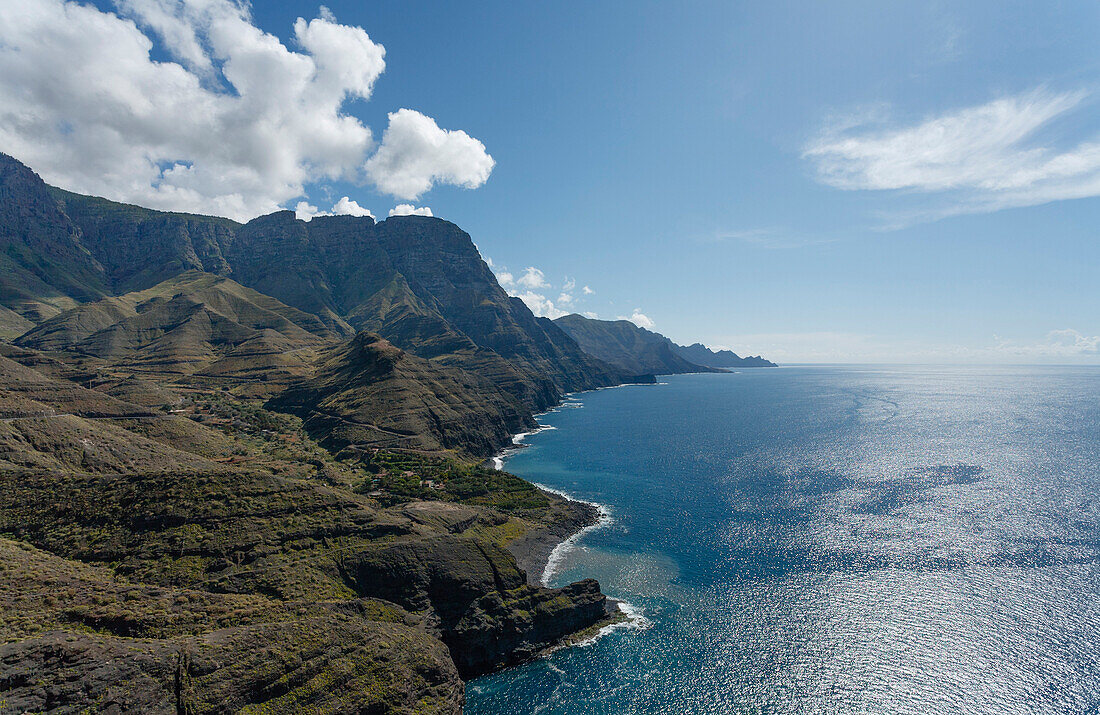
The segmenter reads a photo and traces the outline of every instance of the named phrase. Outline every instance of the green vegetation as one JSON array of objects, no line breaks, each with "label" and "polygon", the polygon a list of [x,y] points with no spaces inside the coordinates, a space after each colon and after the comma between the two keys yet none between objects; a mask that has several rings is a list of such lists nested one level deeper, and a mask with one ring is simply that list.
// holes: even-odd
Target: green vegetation
[{"label": "green vegetation", "polygon": [[580,528],[592,512],[482,463],[514,433],[533,425],[532,410],[553,405],[562,392],[616,383],[621,373],[589,356],[551,322],[538,319],[500,288],[465,232],[438,219],[321,217],[305,224],[284,211],[241,225],[224,219],[154,211],[52,189],[19,162],[0,154],[0,341],[0,389],[0,700],[13,711],[216,713],[460,713],[464,679],[520,661],[606,619],[605,598],[592,580],[553,590],[531,585],[513,555]]}]

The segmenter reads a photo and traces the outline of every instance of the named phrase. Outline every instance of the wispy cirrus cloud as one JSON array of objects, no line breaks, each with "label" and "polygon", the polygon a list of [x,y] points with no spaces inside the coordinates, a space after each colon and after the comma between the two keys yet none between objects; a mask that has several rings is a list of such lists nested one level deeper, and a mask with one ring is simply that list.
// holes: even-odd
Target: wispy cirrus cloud
[{"label": "wispy cirrus cloud", "polygon": [[954,214],[985,212],[1062,200],[1100,196],[1100,131],[1067,141],[1059,121],[1078,117],[1091,96],[1086,91],[1054,92],[1040,89],[941,114],[909,125],[891,125],[878,117],[846,117],[805,146],[802,156],[814,164],[819,181],[842,190],[921,193],[939,199],[921,212],[926,219]]}]

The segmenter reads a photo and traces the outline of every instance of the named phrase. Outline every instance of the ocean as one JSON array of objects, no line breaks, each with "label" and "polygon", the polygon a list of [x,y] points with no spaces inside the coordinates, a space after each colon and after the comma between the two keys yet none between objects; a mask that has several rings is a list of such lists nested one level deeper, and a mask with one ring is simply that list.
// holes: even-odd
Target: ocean
[{"label": "ocean", "polygon": [[582,647],[565,648],[523,666],[472,681],[467,687],[467,715],[670,713],[1098,713],[1100,700],[1100,367],[895,367],[814,366],[667,377],[655,386],[630,386],[575,395],[539,420],[547,426],[504,460],[506,469],[532,481],[605,506],[611,518],[558,553],[548,579],[552,586],[591,576],[635,613],[630,623]]}]

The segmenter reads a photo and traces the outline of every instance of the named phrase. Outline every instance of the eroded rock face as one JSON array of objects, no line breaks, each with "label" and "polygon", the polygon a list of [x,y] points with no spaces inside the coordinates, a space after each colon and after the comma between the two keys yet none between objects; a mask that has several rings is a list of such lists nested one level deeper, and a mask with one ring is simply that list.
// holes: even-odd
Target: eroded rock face
[{"label": "eroded rock face", "polygon": [[71,631],[54,631],[22,641],[0,645],[0,689],[5,707],[15,712],[93,712],[198,714],[235,712],[252,705],[274,713],[391,713],[418,712],[457,715],[462,712],[463,687],[445,647],[422,631],[397,624],[375,623],[349,617],[323,616],[312,619],[226,629],[195,637],[160,640],[121,638]]},{"label": "eroded rock face", "polygon": [[413,611],[429,611],[443,641],[448,645],[461,677],[470,678],[529,658],[567,636],[606,619],[607,601],[597,582],[589,578],[558,590],[531,586],[510,553],[497,546],[463,537],[443,536],[425,540],[397,540],[362,551],[342,564],[350,583],[362,595],[386,599]]},{"label": "eroded rock face", "polygon": [[136,583],[122,579],[108,569],[65,559],[8,539],[0,538],[0,667],[0,701],[5,712],[224,713],[254,707],[273,713],[461,713],[463,686],[446,646],[421,626],[421,619],[390,603],[359,599],[336,601],[283,601],[258,595],[230,594]]}]

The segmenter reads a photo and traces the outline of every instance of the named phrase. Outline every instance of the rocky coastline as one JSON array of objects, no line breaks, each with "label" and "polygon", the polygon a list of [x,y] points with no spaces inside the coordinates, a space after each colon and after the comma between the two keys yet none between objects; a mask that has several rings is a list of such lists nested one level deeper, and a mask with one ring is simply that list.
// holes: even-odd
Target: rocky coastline
[{"label": "rocky coastline", "polygon": [[568,499],[559,495],[539,489],[550,498],[557,501],[558,517],[547,526],[533,530],[508,544],[508,550],[514,557],[519,568],[526,573],[528,584],[535,586],[543,585],[542,578],[553,551],[567,540],[587,528],[597,525],[602,517],[598,506],[586,502]]}]

